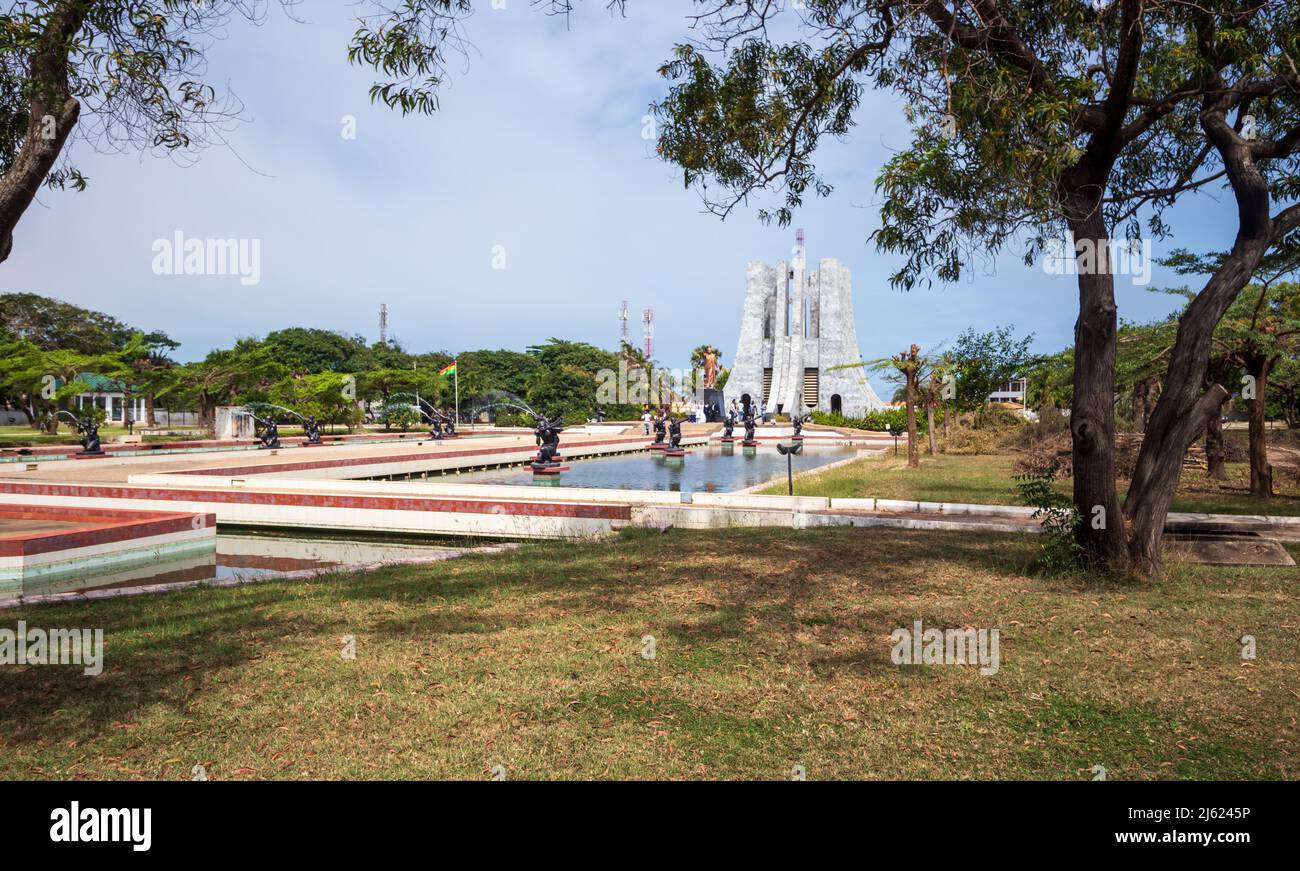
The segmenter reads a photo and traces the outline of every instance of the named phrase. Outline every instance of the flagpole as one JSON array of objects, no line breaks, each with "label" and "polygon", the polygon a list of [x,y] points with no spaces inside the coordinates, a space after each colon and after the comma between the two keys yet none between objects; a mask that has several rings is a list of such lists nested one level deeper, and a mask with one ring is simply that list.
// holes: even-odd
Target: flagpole
[{"label": "flagpole", "polygon": [[[455,425],[459,425],[459,409],[458,386],[458,366],[453,369],[455,397],[455,414],[456,416]],[[454,365],[458,362],[454,357],[453,363]]]}]

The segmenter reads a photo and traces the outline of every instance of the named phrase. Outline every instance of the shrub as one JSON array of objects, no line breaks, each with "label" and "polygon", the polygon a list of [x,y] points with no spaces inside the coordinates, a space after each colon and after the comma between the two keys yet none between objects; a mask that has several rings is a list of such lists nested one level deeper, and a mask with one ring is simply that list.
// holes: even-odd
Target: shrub
[{"label": "shrub", "polygon": [[952,427],[947,436],[940,435],[939,444],[941,452],[957,455],[976,455],[996,453],[1001,449],[1003,439],[997,431],[986,429],[973,429],[965,427]]},{"label": "shrub", "polygon": [[1055,474],[1049,471],[1044,473],[1016,475],[1017,487],[1024,502],[1036,508],[1033,518],[1042,518],[1040,522],[1044,538],[1039,558],[1039,566],[1050,572],[1068,571],[1078,567],[1083,552],[1077,541],[1076,533],[1082,518],[1075,509],[1070,498],[1057,491],[1054,486]]},{"label": "shrub", "polygon": [[997,430],[1021,430],[1028,426],[1028,421],[1020,412],[999,404],[990,404],[981,410],[981,413],[976,416],[979,427]]},{"label": "shrub", "polygon": [[[1025,475],[1036,475],[1051,474],[1056,477],[1065,478],[1072,476],[1072,434],[1067,430],[1043,438],[1023,449],[1014,466],[1015,473]],[[1143,437],[1142,433],[1117,433],[1115,437],[1115,466],[1117,475],[1124,478],[1131,478],[1134,472]]]},{"label": "shrub", "polygon": [[380,414],[379,419],[386,429],[395,428],[402,432],[406,432],[418,422],[421,418],[414,409],[408,406],[394,404],[384,408]]},{"label": "shrub", "polygon": [[1008,441],[1009,446],[1022,449],[1031,447],[1062,432],[1069,434],[1068,418],[1063,411],[1053,406],[1047,406],[1039,412],[1039,419],[1035,422],[1028,422],[1017,429]]},{"label": "shrub", "polygon": [[[872,411],[861,417],[850,417],[834,412],[815,411],[812,415],[813,422],[832,427],[841,427],[874,431],[888,431],[891,426],[903,431],[907,430],[907,414],[904,408],[890,408]],[[926,421],[923,409],[917,409],[917,425],[918,433],[926,433]],[[936,425],[942,420],[942,408],[936,414]]]}]

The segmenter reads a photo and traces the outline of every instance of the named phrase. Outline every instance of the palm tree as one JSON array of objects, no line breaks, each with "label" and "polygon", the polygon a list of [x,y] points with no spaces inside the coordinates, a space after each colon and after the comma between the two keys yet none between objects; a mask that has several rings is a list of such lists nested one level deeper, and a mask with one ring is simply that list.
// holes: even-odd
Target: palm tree
[{"label": "palm tree", "polygon": [[908,468],[919,467],[916,414],[917,404],[924,403],[929,431],[929,449],[933,456],[937,449],[934,430],[934,411],[943,395],[953,369],[947,356],[935,359],[921,355],[919,346],[913,343],[908,350],[890,357],[830,367],[832,370],[863,367],[876,371],[889,371],[893,379],[902,382],[901,388],[907,415],[908,441]]}]

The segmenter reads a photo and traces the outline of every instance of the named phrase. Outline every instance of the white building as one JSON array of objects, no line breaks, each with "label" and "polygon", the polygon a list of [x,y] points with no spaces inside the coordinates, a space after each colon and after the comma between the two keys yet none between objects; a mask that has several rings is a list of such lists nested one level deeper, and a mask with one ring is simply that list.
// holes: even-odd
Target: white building
[{"label": "white building", "polygon": [[78,413],[93,407],[105,409],[105,424],[124,425],[126,412],[130,411],[132,421],[137,424],[142,424],[146,416],[146,402],[145,397],[137,393],[128,398],[126,385],[118,381],[94,374],[83,373],[78,376],[79,380],[87,384],[91,389],[76,396],[76,406]]},{"label": "white building", "polygon": [[1011,402],[1025,405],[1026,395],[1026,379],[1018,378],[1005,383],[1001,387],[990,394],[988,398],[990,402]]}]

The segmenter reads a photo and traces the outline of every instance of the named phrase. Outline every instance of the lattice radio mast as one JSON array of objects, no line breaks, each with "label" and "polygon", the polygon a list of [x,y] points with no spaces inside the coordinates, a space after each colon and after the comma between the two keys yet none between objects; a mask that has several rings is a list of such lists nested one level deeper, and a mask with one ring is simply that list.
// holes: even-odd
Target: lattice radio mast
[{"label": "lattice radio mast", "polygon": [[388,312],[386,304],[381,303],[379,311],[379,340],[380,344],[386,344],[388,332]]},{"label": "lattice radio mast", "polygon": [[643,313],[643,324],[645,348],[645,356],[647,360],[651,360],[653,356],[654,316],[654,309],[645,309]]}]

